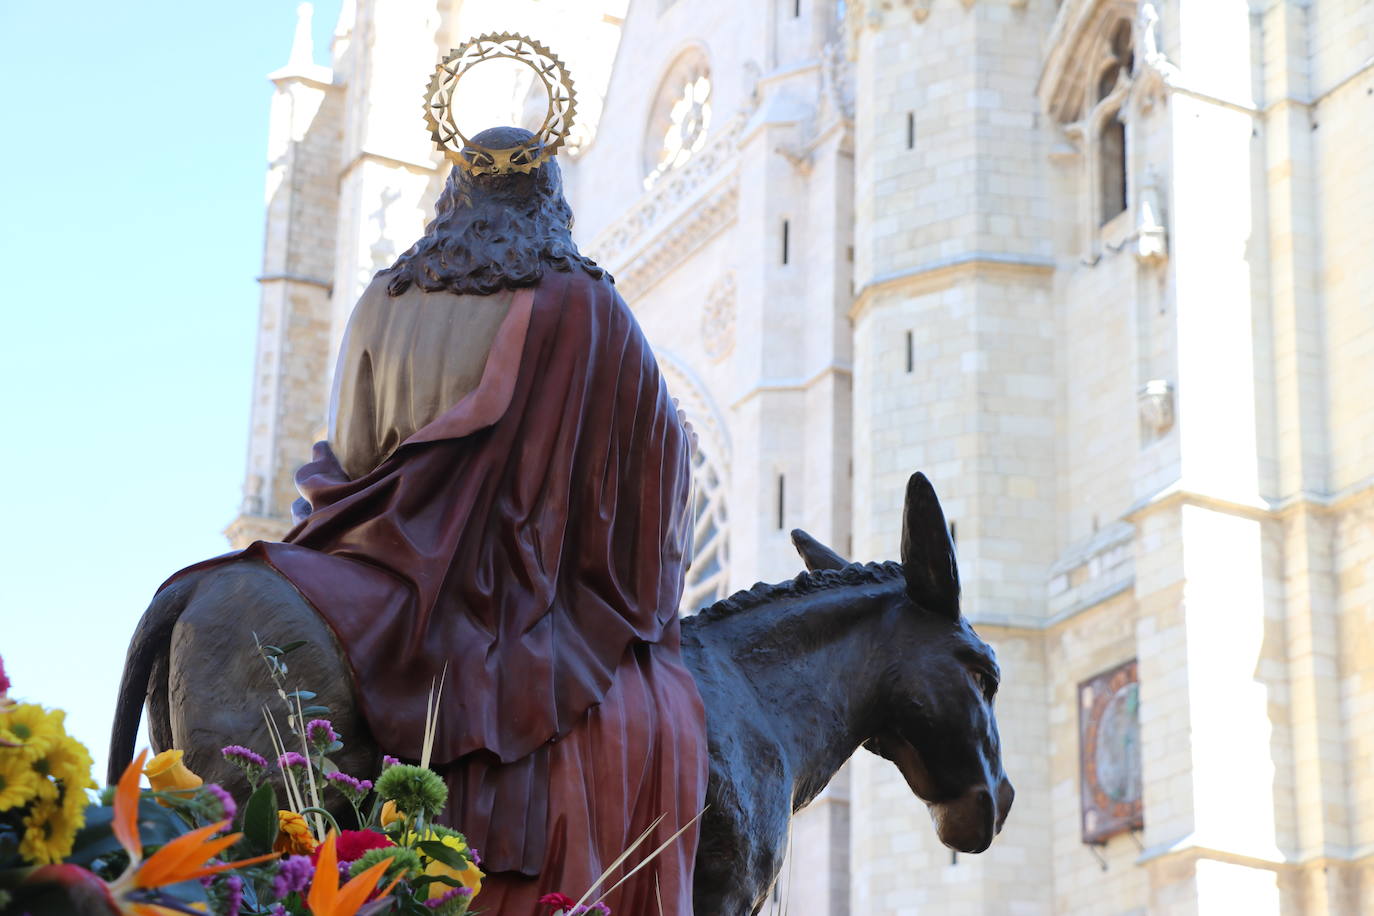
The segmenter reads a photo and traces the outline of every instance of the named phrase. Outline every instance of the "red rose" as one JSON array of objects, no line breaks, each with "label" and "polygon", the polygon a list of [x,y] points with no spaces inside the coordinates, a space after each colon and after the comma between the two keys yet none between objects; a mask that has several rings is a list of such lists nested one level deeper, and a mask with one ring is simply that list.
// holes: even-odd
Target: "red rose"
[{"label": "red rose", "polygon": [[[337,858],[340,863],[351,863],[362,857],[366,852],[372,849],[394,846],[393,841],[383,834],[372,830],[345,830],[340,833],[336,843]],[[319,853],[318,847],[311,855],[312,860],[317,862]]]}]

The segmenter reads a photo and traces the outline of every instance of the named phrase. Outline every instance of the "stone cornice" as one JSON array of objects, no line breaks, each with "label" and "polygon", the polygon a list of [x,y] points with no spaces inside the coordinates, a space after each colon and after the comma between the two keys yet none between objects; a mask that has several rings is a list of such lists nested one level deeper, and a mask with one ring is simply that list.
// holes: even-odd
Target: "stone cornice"
[{"label": "stone cornice", "polygon": [[1047,280],[1056,267],[1053,259],[975,251],[950,258],[940,259],[902,271],[878,276],[866,283],[858,292],[848,314],[851,321],[857,321],[867,312],[875,298],[880,294],[900,290],[909,295],[920,295],[945,289],[970,276],[993,274],[1038,277]]},{"label": "stone cornice", "polygon": [[278,541],[288,533],[292,526],[291,520],[243,513],[239,515],[224,529],[223,534],[235,549],[241,549],[258,540],[271,541]]},{"label": "stone cornice", "polygon": [[718,135],[681,167],[664,175],[621,217],[601,231],[587,248],[587,253],[600,264],[618,275],[632,268],[632,262],[641,258],[653,248],[660,235],[681,222],[691,209],[734,168],[740,136],[746,119],[742,113],[723,126]]},{"label": "stone cornice", "polygon": [[332,290],[332,281],[291,273],[275,273],[258,276],[255,280],[261,284],[272,282],[288,282],[319,287],[327,291]]},{"label": "stone cornice", "polygon": [[401,168],[416,174],[430,175],[438,171],[439,167],[432,163],[410,161],[362,150],[342,167],[337,178],[340,185],[356,167],[364,162],[372,162],[392,168]]},{"label": "stone cornice", "polygon": [[[658,229],[646,243],[612,270],[617,287],[625,299],[632,302],[685,260],[719,232],[735,221],[737,215],[739,188],[737,176],[730,176],[724,183],[707,196],[696,198],[692,206],[671,224]],[[597,251],[592,257],[599,263],[610,267]]]}]

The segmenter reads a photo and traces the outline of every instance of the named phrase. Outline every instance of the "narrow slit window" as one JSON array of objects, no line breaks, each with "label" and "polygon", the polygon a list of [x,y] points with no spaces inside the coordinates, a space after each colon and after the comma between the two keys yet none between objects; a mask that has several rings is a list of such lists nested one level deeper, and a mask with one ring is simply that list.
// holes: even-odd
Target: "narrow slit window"
[{"label": "narrow slit window", "polygon": [[914,343],[913,332],[908,330],[905,335],[905,354],[906,372],[911,374],[914,370]]},{"label": "narrow slit window", "polygon": [[801,15],[802,4],[802,0],[794,0],[794,5],[793,14],[794,18],[799,18]]},{"label": "narrow slit window", "polygon": [[776,507],[777,517],[777,529],[782,530],[785,526],[785,476],[780,472],[777,477],[777,503]]},{"label": "narrow slit window", "polygon": [[915,135],[915,129],[914,112],[907,112],[907,122],[906,143],[907,149],[914,149]]},{"label": "narrow slit window", "polygon": [[957,546],[957,529],[955,521],[951,520],[948,526],[951,543]]},{"label": "narrow slit window", "polygon": [[788,220],[784,219],[782,223],[782,236],[781,263],[786,266],[789,262],[790,225]]},{"label": "narrow slit window", "polygon": [[1118,114],[1110,118],[1104,126],[1100,139],[1101,199],[1101,222],[1105,224],[1127,209],[1126,147],[1126,129]]}]

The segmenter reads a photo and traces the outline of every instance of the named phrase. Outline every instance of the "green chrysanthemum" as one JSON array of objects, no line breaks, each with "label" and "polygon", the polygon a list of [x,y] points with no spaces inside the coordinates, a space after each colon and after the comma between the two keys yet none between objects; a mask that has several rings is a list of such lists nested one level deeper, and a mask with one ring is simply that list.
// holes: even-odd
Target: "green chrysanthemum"
[{"label": "green chrysanthemum", "polygon": [[392,858],[392,863],[388,868],[384,877],[380,883],[385,883],[395,879],[398,874],[403,874],[406,879],[414,879],[421,874],[422,868],[419,856],[414,850],[396,846],[370,849],[354,862],[350,868],[350,876],[356,876],[384,859]]},{"label": "green chrysanthemum", "polygon": [[422,814],[429,818],[436,817],[443,810],[447,800],[448,790],[442,779],[435,773],[427,768],[409,765],[397,765],[387,769],[379,776],[374,789],[382,798],[393,801],[398,809],[408,815]]}]

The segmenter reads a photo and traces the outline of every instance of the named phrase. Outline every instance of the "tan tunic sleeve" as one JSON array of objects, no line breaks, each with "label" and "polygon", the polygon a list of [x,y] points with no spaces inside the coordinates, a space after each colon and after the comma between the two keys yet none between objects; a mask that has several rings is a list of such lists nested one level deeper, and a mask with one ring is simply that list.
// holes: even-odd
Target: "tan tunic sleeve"
[{"label": "tan tunic sleeve", "polygon": [[387,294],[385,277],[379,277],[368,287],[352,313],[342,341],[331,401],[329,437],[334,454],[349,477],[355,480],[377,467],[413,434],[444,413],[480,383],[493,340],[510,307],[513,294],[507,290],[490,296],[460,296],[444,292],[428,293],[413,287],[397,298]]}]

